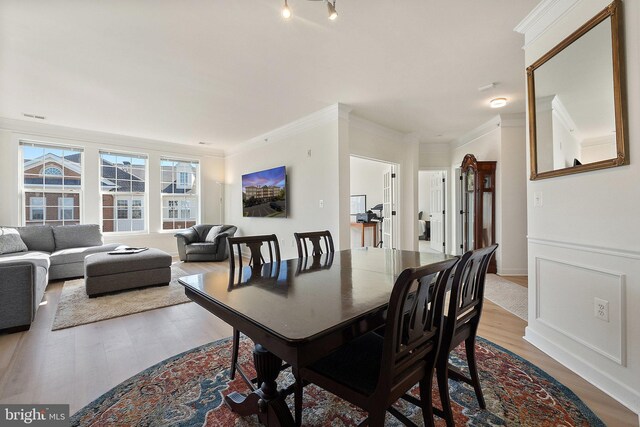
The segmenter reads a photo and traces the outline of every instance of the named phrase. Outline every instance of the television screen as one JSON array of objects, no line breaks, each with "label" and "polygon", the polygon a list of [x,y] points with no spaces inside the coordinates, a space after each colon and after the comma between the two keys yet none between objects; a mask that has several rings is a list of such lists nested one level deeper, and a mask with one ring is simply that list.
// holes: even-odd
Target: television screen
[{"label": "television screen", "polygon": [[280,167],[244,175],[242,177],[242,183],[243,217],[286,217],[286,168]]}]

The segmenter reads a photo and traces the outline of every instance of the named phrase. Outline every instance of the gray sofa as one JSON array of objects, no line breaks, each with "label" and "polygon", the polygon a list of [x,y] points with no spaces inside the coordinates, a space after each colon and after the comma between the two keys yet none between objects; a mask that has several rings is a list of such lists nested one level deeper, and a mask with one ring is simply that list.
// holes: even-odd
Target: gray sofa
[{"label": "gray sofa", "polygon": [[[230,225],[208,225],[202,224],[193,226],[176,234],[179,257],[181,261],[222,261],[228,258],[228,252],[227,237],[232,237],[237,230],[237,227]],[[213,226],[221,226],[220,232],[211,243],[204,240]]]},{"label": "gray sofa", "polygon": [[84,276],[84,257],[90,254],[110,251],[118,248],[119,244],[103,244],[101,231],[98,225],[75,225],[73,226],[46,226],[10,227],[17,229],[28,251],[4,254],[0,255],[0,331],[11,331],[28,330],[34,318],[38,307],[44,295],[48,281]]}]

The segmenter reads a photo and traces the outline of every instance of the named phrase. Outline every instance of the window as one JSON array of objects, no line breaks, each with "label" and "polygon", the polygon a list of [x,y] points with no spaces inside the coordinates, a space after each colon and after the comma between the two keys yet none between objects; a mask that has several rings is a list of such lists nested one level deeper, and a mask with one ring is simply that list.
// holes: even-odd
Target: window
[{"label": "window", "polygon": [[146,204],[146,184],[147,156],[106,152],[100,152],[100,170],[102,209],[102,223],[104,232],[133,232],[146,230],[145,208]]},{"label": "window", "polygon": [[29,206],[30,204],[30,209],[29,219],[32,221],[40,221],[44,220],[44,215],[45,197],[30,197]]},{"label": "window", "polygon": [[196,161],[185,161],[162,158],[161,164],[162,229],[166,230],[181,229],[189,227],[196,224],[199,218],[198,212],[199,200],[199,163]]},{"label": "window", "polygon": [[58,219],[63,221],[68,220],[74,220],[74,199],[69,197],[60,197],[58,200]]},{"label": "window", "polygon": [[83,174],[82,161],[83,153],[82,149],[21,141],[20,146],[22,157],[22,180],[23,222],[25,226],[46,224],[53,225],[68,225],[80,223],[81,213],[82,179]]}]

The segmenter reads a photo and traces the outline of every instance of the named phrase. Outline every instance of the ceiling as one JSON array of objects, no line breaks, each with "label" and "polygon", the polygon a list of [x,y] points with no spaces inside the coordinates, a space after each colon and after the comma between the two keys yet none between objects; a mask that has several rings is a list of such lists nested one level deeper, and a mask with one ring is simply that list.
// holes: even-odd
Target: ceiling
[{"label": "ceiling", "polygon": [[[109,0],[50,0],[44,1],[0,0],[0,116],[25,120],[23,112],[46,116],[46,123],[189,144],[207,142],[223,150],[340,101],[352,107],[356,115],[405,133],[416,133],[422,142],[448,142],[485,122],[497,113],[487,106],[491,97],[506,97],[511,101],[500,113],[524,112],[525,85],[523,38],[512,30],[539,0],[402,0],[337,0],[338,20],[329,22],[325,5],[317,1],[289,0],[294,16],[289,22],[280,18],[280,0]],[[478,87],[496,82],[495,88],[481,93]]]}]

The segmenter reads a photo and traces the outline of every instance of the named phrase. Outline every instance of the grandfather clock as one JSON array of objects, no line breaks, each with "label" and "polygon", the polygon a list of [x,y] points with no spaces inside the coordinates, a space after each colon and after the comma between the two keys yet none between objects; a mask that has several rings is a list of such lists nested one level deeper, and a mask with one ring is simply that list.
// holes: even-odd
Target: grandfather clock
[{"label": "grandfather clock", "polygon": [[[462,200],[463,248],[463,252],[489,246],[495,243],[495,181],[496,161],[477,161],[473,154],[467,154],[464,158],[461,166],[462,172]],[[496,273],[497,269],[495,256],[493,256],[488,267],[488,273]]]}]

